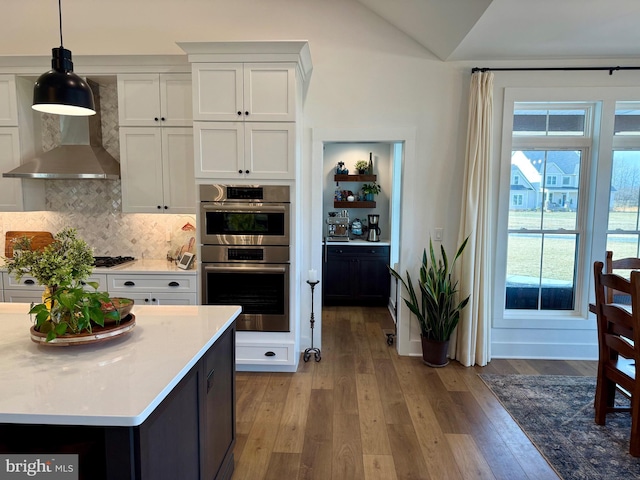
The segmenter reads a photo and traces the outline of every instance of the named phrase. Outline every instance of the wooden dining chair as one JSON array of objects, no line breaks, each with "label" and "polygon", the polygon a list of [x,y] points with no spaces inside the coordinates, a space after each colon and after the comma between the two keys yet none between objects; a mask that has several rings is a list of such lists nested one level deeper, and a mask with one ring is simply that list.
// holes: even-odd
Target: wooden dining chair
[{"label": "wooden dining chair", "polygon": [[[615,260],[613,258],[613,251],[606,251],[605,269],[605,273],[615,273],[616,270],[640,270],[640,258],[632,257],[622,258]],[[630,300],[629,295],[614,290],[610,288],[606,288],[606,299],[607,303],[615,303],[630,304]]]},{"label": "wooden dining chair", "polygon": [[[640,456],[640,382],[636,382],[636,366],[640,358],[640,271],[632,271],[630,282],[619,275],[603,272],[603,262],[595,262],[594,267],[596,307],[599,353],[595,399],[595,423],[605,425],[607,413],[618,411],[630,411],[632,420],[629,453],[635,457]],[[613,289],[630,295],[631,301],[630,307],[610,303],[606,301],[605,289]],[[616,390],[630,398],[631,407],[619,407],[615,405]]]}]

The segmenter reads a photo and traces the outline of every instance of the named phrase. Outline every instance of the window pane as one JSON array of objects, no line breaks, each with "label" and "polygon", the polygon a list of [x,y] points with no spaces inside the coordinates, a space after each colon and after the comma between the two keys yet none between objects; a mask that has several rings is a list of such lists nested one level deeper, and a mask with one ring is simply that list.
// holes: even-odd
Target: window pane
[{"label": "window pane", "polygon": [[[509,230],[524,229],[538,230],[542,228],[554,230],[561,229],[572,230],[576,228],[581,160],[581,152],[565,150],[533,150],[529,151],[512,151],[510,196],[511,200],[508,226]],[[514,200],[516,196],[522,196],[522,202],[517,204]],[[545,179],[544,186],[540,186],[543,178]]]},{"label": "window pane", "polygon": [[577,235],[545,234],[543,243],[541,293],[541,310],[572,310],[574,306],[575,278],[575,258],[577,246]]},{"label": "window pane", "polygon": [[623,104],[625,103],[617,103],[616,108],[614,124],[614,135],[640,135],[640,109],[637,103]]},{"label": "window pane", "polygon": [[622,151],[618,150],[613,152],[613,156],[611,182],[611,192],[610,197],[608,231],[619,229],[624,230],[638,230],[638,209],[640,194],[640,151]]},{"label": "window pane", "polygon": [[506,289],[506,300],[505,305],[507,309],[554,310],[574,310],[575,286],[575,259],[577,244],[577,234],[510,234],[508,241]]},{"label": "window pane", "polygon": [[559,109],[555,110],[522,108],[515,107],[514,111],[513,124],[513,136],[532,135],[560,135],[581,136],[585,135],[585,127],[586,109],[573,110]]},{"label": "window pane", "polygon": [[[606,249],[612,251],[614,259],[632,257],[639,257],[638,244],[639,234],[607,234],[607,244]],[[604,262],[604,255],[601,260]]]},{"label": "window pane", "polygon": [[506,293],[506,309],[538,309],[540,286],[540,261],[542,249],[542,234],[509,234],[508,241],[507,258]]}]

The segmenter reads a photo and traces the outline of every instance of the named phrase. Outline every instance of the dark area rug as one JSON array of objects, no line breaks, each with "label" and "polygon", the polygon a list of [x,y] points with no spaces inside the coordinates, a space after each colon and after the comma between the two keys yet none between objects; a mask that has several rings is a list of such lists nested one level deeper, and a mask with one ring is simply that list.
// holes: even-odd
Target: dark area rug
[{"label": "dark area rug", "polygon": [[[594,407],[595,377],[563,376],[497,375],[481,374],[480,376],[510,414],[563,480],[604,479],[610,480],[627,479],[640,479],[640,458],[635,458],[628,454],[630,427],[630,413],[608,413],[606,426],[594,424]],[[619,404],[628,403],[627,399],[620,395]]]}]

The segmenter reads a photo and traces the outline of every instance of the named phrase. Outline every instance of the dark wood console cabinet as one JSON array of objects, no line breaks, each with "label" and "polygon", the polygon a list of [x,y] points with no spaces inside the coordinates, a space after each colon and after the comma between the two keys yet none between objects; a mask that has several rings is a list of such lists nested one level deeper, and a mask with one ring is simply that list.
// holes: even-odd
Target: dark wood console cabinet
[{"label": "dark wood console cabinet", "polygon": [[[233,450],[236,438],[235,425],[235,321],[216,341],[142,424],[134,427],[121,427],[50,425],[0,424],[0,453],[79,453],[79,480],[229,480],[234,470]],[[115,402],[119,392],[110,392]]]},{"label": "dark wood console cabinet", "polygon": [[327,245],[325,252],[325,258],[323,274],[323,299],[325,305],[387,305],[389,299],[390,285],[390,275],[388,269],[390,254],[390,247],[385,245],[380,246],[372,242],[370,245],[351,246],[343,245]]}]

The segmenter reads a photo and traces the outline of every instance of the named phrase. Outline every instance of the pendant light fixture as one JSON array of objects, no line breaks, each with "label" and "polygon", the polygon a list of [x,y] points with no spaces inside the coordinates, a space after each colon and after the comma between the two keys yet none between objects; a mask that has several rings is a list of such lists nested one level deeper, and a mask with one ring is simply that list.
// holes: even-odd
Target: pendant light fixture
[{"label": "pendant light fixture", "polygon": [[73,72],[72,56],[71,51],[63,48],[61,0],[58,0],[59,12],[60,47],[52,49],[52,70],[41,75],[35,83],[32,108],[37,111],[54,114],[76,116],[87,116],[96,114],[93,94],[87,82]]}]

